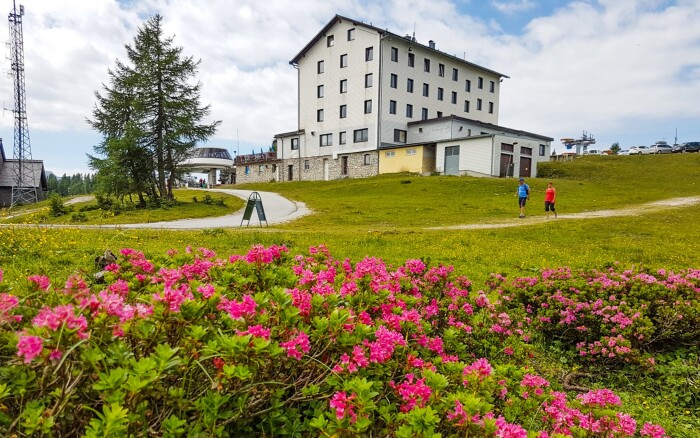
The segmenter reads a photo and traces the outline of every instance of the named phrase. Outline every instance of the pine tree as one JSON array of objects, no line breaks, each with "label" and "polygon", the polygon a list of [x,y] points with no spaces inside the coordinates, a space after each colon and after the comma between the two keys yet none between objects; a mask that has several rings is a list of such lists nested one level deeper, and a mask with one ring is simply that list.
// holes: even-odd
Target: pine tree
[{"label": "pine tree", "polygon": [[97,103],[93,111],[93,118],[87,122],[103,135],[103,141],[93,149],[106,158],[90,157],[90,165],[103,174],[99,179],[102,186],[113,184],[113,194],[120,193],[124,190],[138,194],[140,203],[144,203],[143,195],[153,198],[173,198],[172,188],[176,179],[184,174],[183,162],[190,156],[198,141],[206,141],[215,133],[220,121],[206,124],[201,121],[210,114],[210,106],[200,106],[201,83],[191,85],[191,79],[196,76],[199,62],[190,57],[183,57],[182,48],[173,46],[173,38],[164,36],[162,16],[154,15],[138,31],[132,46],[126,45],[128,65],[117,60],[115,69],[109,71],[111,86],[103,85],[104,95],[96,92]]}]

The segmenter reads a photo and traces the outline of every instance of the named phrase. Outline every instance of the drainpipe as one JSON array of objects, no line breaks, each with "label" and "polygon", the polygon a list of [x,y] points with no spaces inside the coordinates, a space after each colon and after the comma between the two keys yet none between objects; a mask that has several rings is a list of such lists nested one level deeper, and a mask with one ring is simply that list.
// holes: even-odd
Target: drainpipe
[{"label": "drainpipe", "polygon": [[381,136],[382,104],[381,106],[382,100],[381,101],[383,85],[382,83],[383,79],[382,73],[383,69],[383,39],[387,36],[384,34],[380,35],[379,54],[379,67],[378,88],[377,86],[378,94],[378,100],[377,104],[378,109],[377,114],[377,142],[376,149],[377,153],[376,174],[379,174],[379,158],[381,143]]}]

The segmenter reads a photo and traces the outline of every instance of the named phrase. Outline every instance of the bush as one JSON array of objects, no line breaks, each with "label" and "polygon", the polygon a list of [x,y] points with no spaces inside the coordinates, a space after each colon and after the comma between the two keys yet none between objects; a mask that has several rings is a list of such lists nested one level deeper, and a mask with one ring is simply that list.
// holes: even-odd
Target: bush
[{"label": "bush", "polygon": [[58,217],[66,214],[68,211],[67,207],[64,204],[62,198],[59,194],[54,193],[50,195],[50,208],[51,216]]},{"label": "bush", "polygon": [[528,436],[546,437],[570,432],[580,436],[666,436],[662,429],[649,423],[639,426],[629,415],[619,412],[621,401],[611,390],[597,389],[573,398],[555,390],[557,385],[516,364],[531,354],[529,327],[508,314],[500,302],[492,302],[484,291],[472,292],[469,279],[455,275],[451,266],[427,266],[421,260],[410,260],[395,270],[374,257],[355,262],[334,260],[324,247],[312,248],[309,254],[291,257],[284,246],[254,247],[246,254],[221,258],[203,247],[150,260],[137,250],[123,249],[116,263],[106,266],[105,284],[91,284],[91,280],[75,274],[63,284],[53,284],[47,276],[31,275],[21,288],[0,290],[0,350],[7,359],[0,367],[0,430],[6,435],[55,434],[59,436],[263,436],[267,435],[326,436]]},{"label": "bush", "polygon": [[78,213],[73,213],[71,216],[71,222],[87,222],[88,220],[87,216],[82,212],[76,212]]}]

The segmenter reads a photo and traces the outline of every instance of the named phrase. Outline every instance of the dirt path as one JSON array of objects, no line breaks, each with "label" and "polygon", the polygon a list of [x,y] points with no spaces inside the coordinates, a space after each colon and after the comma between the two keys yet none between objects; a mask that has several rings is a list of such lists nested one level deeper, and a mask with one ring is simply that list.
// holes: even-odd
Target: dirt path
[{"label": "dirt path", "polygon": [[646,214],[669,209],[695,205],[700,203],[700,196],[691,197],[673,198],[620,209],[591,211],[567,214],[559,214],[557,219],[541,216],[527,217],[523,219],[513,219],[506,222],[471,224],[425,228],[434,230],[485,229],[514,227],[528,225],[543,223],[555,220],[559,221],[569,219],[585,219],[609,217],[637,216],[642,214]]}]

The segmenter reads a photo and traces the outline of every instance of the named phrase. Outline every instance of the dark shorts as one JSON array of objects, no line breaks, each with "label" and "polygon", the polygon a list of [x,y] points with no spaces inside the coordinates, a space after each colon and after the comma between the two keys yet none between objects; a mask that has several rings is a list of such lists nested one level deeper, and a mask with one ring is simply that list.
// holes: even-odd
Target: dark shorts
[{"label": "dark shorts", "polygon": [[519,207],[524,207],[526,205],[527,197],[519,197]]},{"label": "dark shorts", "polygon": [[555,206],[554,202],[545,201],[545,211],[550,211],[554,212],[555,210]]}]

